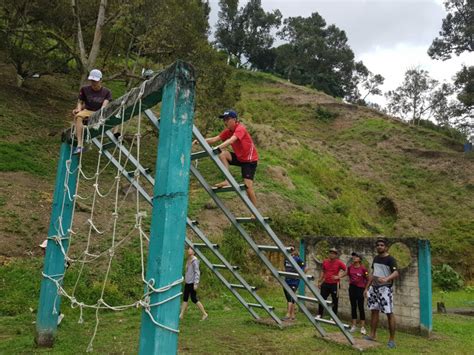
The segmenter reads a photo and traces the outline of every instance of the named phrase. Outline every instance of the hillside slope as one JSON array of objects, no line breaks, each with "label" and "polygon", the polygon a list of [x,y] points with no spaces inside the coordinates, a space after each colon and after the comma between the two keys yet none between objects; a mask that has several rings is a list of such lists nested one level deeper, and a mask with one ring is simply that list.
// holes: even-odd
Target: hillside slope
[{"label": "hillside slope", "polygon": [[[440,132],[427,128],[410,126],[366,108],[349,105],[319,92],[291,84],[267,75],[242,71],[237,74],[242,87],[242,97],[236,108],[255,139],[261,158],[256,179],[259,208],[272,217],[275,229],[285,240],[311,234],[354,236],[378,235],[415,236],[432,239],[435,262],[449,262],[471,279],[474,271],[469,259],[474,249],[474,158],[463,153],[461,143]],[[75,85],[61,78],[45,78],[19,89],[14,87],[14,79],[2,71],[0,96],[0,254],[7,256],[21,256],[35,251],[35,245],[44,238],[47,228],[59,143],[59,131],[67,125],[69,112],[75,99]],[[193,180],[191,190],[190,215],[199,218],[204,229],[215,238],[220,238],[226,225]],[[219,179],[209,162],[201,161],[199,167],[212,179]],[[239,210],[239,205],[230,200],[232,207]],[[231,170],[238,176],[238,170]]]}]

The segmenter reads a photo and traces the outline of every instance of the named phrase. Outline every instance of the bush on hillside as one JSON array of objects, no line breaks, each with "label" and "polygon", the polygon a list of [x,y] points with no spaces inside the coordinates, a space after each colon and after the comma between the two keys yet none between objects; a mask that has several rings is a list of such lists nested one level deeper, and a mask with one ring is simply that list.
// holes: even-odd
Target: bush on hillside
[{"label": "bush on hillside", "polygon": [[433,266],[432,270],[432,274],[433,282],[444,291],[451,291],[461,289],[464,283],[462,278],[452,267],[447,264],[443,264],[439,266]]}]

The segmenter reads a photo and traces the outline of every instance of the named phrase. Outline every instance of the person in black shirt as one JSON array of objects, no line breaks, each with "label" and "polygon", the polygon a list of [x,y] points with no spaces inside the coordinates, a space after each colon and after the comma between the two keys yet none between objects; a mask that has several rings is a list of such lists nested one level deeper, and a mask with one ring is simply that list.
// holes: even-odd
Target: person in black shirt
[{"label": "person in black shirt", "polygon": [[112,99],[112,95],[110,90],[102,86],[102,75],[101,70],[93,69],[88,76],[88,80],[90,81],[90,85],[81,87],[76,108],[72,111],[74,118],[77,141],[77,146],[73,153],[74,154],[79,154],[84,151],[83,144],[83,135],[84,123],[86,123],[88,118],[95,112],[106,106]]},{"label": "person in black shirt", "polygon": [[388,247],[385,239],[377,239],[376,244],[376,250],[378,255],[375,256],[372,265],[372,273],[366,286],[365,293],[368,299],[368,307],[371,311],[371,328],[370,335],[366,336],[365,339],[374,341],[376,337],[376,333],[379,317],[379,312],[386,313],[388,322],[390,337],[387,345],[390,349],[395,347],[394,336],[395,338],[395,318],[393,312],[393,293],[392,288],[393,282],[399,275],[395,258],[394,258],[387,253]]}]

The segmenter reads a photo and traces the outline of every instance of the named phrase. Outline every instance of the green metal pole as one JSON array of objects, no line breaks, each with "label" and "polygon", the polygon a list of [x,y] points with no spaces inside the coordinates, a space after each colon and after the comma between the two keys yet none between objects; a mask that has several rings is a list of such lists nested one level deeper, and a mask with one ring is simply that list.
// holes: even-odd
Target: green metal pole
[{"label": "green metal pole", "polygon": [[[300,242],[299,249],[300,257],[305,263],[306,265],[305,250],[305,243],[304,239],[301,239]],[[304,282],[300,282],[298,289],[298,294],[304,296],[305,294],[305,286]]]},{"label": "green metal pole", "polygon": [[429,240],[418,240],[418,267],[419,279],[420,301],[420,332],[424,335],[429,336],[432,331],[432,288],[431,265],[431,257],[430,244]]},{"label": "green metal pole", "polygon": [[[73,206],[73,202],[69,198],[70,194],[72,199],[76,189],[78,156],[72,156],[69,170],[74,173],[69,174],[67,185],[71,194],[65,193],[65,179],[68,172],[66,164],[70,157],[71,149],[70,145],[62,143],[60,150],[60,155],[58,164],[51,216],[48,237],[60,236],[65,239],[60,240],[64,249],[67,250],[69,243],[69,236],[68,231],[71,225]],[[57,285],[50,279],[43,277],[41,284],[40,296],[36,324],[36,336],[35,341],[40,346],[51,347],[54,343],[54,339],[56,332],[58,315],[60,308],[60,297],[58,294]],[[64,256],[58,243],[54,240],[48,239],[44,262],[43,273],[60,282],[65,269],[65,263]],[[61,216],[61,220],[62,230],[65,235],[61,235],[60,220]]]},{"label": "green metal pole", "polygon": [[[154,280],[154,289],[159,288],[170,284],[182,277],[183,260],[186,230],[186,223],[188,200],[193,118],[194,94],[194,87],[193,76],[189,68],[177,64],[176,76],[164,87],[160,123],[160,131],[154,191],[153,206],[146,280]],[[144,308],[142,316],[139,351],[141,355],[160,354],[176,354],[178,345],[178,334],[155,324]],[[149,308],[151,315],[156,322],[177,330],[179,319],[180,297],[177,297],[161,305]],[[182,284],[178,285],[165,292],[152,294],[150,298],[150,304],[157,303],[180,293]]]}]

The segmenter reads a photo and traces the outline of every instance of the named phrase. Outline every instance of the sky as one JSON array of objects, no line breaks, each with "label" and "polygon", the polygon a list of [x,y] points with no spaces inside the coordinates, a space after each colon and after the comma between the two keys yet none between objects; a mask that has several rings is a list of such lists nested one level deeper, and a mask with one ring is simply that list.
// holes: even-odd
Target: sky
[{"label": "sky", "polygon": [[[382,91],[393,90],[402,83],[404,74],[407,69],[418,67],[429,71],[431,76],[440,81],[450,81],[456,72],[460,70],[462,64],[474,65],[474,53],[466,53],[447,61],[433,60],[427,55],[427,51],[433,40],[438,34],[441,28],[442,20],[446,15],[442,0],[262,0],[262,6],[267,11],[278,9],[282,12],[283,18],[299,16],[307,17],[313,12],[317,12],[325,19],[328,24],[334,24],[346,32],[350,46],[354,51],[357,61],[362,60],[369,70],[377,74],[381,74],[386,78]],[[218,0],[210,0],[211,9],[210,22],[213,27],[218,20]],[[378,96],[372,96],[369,100],[384,105],[385,98]],[[244,6],[247,0],[240,0],[240,6]]]}]

